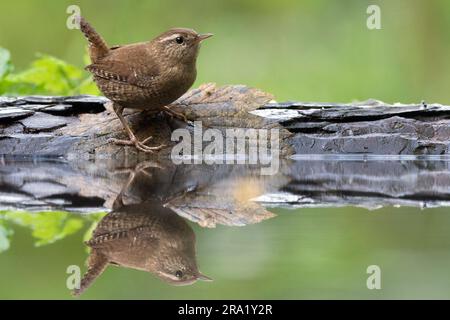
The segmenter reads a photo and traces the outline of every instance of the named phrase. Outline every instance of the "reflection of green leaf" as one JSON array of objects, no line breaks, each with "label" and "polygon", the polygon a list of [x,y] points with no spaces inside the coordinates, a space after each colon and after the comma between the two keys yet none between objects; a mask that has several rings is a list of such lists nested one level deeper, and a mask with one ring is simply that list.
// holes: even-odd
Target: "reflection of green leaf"
[{"label": "reflection of green leaf", "polygon": [[0,47],[0,79],[1,79],[5,76],[11,71],[12,67],[10,60],[10,55],[9,51],[5,49]]},{"label": "reflection of green leaf", "polygon": [[16,212],[4,212],[4,218],[14,223],[31,229],[33,237],[36,238],[36,246],[40,246],[53,243],[58,240],[62,239],[69,235],[73,234],[82,228],[83,222],[81,218],[77,218],[69,217],[68,213],[60,212],[46,212],[38,213]]},{"label": "reflection of green leaf", "polygon": [[9,238],[12,234],[13,233],[12,230],[7,229],[0,221],[0,253],[5,251],[9,249],[10,245],[10,241]]},{"label": "reflection of green leaf", "polygon": [[98,224],[98,222],[97,221],[93,221],[91,225],[86,231],[83,236],[83,241],[86,242],[90,240],[94,231],[96,228]]},{"label": "reflection of green leaf", "polygon": [[9,222],[13,224],[28,228],[32,231],[32,236],[36,239],[35,246],[41,246],[53,243],[77,232],[85,225],[92,223],[84,235],[84,241],[89,240],[97,224],[107,213],[95,213],[85,216],[79,216],[64,212],[48,212],[34,213],[22,211],[0,211],[0,253],[9,249],[10,245],[10,238],[14,231],[4,222]]},{"label": "reflection of green leaf", "polygon": [[83,241],[87,241],[91,238],[93,233],[97,226],[99,222],[106,214],[107,213],[97,213],[89,215],[89,217],[92,222],[91,226],[87,229],[83,237]]}]

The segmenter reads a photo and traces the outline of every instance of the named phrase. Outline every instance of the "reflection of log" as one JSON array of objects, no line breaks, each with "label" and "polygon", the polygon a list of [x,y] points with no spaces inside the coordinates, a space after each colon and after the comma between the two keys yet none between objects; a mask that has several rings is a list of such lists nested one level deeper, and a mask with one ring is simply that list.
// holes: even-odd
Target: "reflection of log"
[{"label": "reflection of log", "polygon": [[[0,159],[0,210],[17,207],[30,210],[56,209],[83,212],[110,210],[120,194],[126,205],[137,204],[147,201],[159,201],[176,213],[203,226],[212,227],[218,224],[240,226],[258,222],[274,216],[263,207],[306,207],[355,205],[370,208],[392,205],[400,205],[422,207],[450,206],[450,162],[440,161],[366,161],[359,160],[345,161],[316,160],[282,162],[279,173],[273,176],[261,176],[258,168],[238,165],[223,165],[217,166],[197,165],[176,166],[169,163],[160,168],[144,163],[137,165],[141,169],[125,170],[123,163],[59,162],[27,163]],[[130,183],[130,172],[134,176]]]},{"label": "reflection of log", "polygon": [[[162,168],[146,162],[141,163],[132,169],[126,169],[119,163],[97,165],[89,162],[71,163],[54,162],[32,163],[19,163],[3,159],[0,166],[0,210],[20,208],[33,211],[52,210],[65,210],[77,212],[97,212],[112,209],[120,196],[125,205],[138,204],[148,201],[159,201],[166,207],[186,218],[205,227],[213,227],[218,224],[240,226],[259,222],[274,216],[259,205],[246,201],[251,198],[262,195],[265,189],[263,183],[278,183],[279,177],[264,180],[246,179],[259,174],[259,170],[236,166],[175,166],[169,163]],[[255,183],[262,184],[255,187]],[[247,187],[251,192],[246,192]]]},{"label": "reflection of log", "polygon": [[[270,95],[257,90],[239,86],[217,87],[213,85],[206,85],[191,91],[172,106],[176,111],[184,113],[189,121],[202,120],[204,127],[222,129],[231,127],[252,128],[280,128],[282,132],[282,154],[399,154],[418,155],[427,154],[438,155],[450,153],[450,107],[436,104],[398,105],[388,105],[378,101],[351,104],[295,103],[273,103]],[[99,97],[34,97],[12,98],[0,97],[0,153],[11,155],[63,156],[70,158],[105,157],[120,156],[124,149],[107,143],[110,138],[123,136],[123,131],[115,115],[104,109],[106,99]],[[170,145],[170,135],[172,130],[184,124],[160,115],[131,113],[128,117],[139,137],[154,136],[154,144],[164,143]],[[126,154],[133,154],[135,149],[129,148]],[[162,154],[170,152],[168,147]]]},{"label": "reflection of log", "polygon": [[345,161],[325,160],[316,160],[298,161],[285,168],[291,181],[277,192],[260,197],[258,201],[266,206],[313,207],[358,206],[373,209],[395,205],[402,206],[431,207],[450,206],[450,161],[421,161],[417,160],[403,161],[379,161],[367,161],[362,157],[358,160]]}]

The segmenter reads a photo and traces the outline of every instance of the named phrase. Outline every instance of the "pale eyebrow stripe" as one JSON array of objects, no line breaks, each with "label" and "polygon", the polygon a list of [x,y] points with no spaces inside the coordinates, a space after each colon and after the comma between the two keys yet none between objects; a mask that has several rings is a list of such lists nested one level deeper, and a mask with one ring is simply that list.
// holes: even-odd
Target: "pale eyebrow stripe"
[{"label": "pale eyebrow stripe", "polygon": [[164,42],[170,40],[172,40],[177,39],[175,38],[182,36],[179,34],[173,34],[173,35],[163,38],[160,40],[158,41],[160,42]]}]

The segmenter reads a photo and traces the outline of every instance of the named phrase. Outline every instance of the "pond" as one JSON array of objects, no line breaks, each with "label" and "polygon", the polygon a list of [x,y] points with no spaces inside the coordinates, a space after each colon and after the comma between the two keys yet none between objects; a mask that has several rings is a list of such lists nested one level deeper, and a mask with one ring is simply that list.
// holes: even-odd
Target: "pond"
[{"label": "pond", "polygon": [[176,165],[166,162],[86,161],[38,160],[0,158],[0,299],[74,299],[72,290],[78,274],[87,274],[81,282],[80,299],[310,299],[319,298],[348,299],[450,298],[450,210],[450,161],[446,159],[407,158],[399,159],[339,158],[331,159],[295,159],[283,162],[275,176],[262,176],[258,167],[247,165]]}]

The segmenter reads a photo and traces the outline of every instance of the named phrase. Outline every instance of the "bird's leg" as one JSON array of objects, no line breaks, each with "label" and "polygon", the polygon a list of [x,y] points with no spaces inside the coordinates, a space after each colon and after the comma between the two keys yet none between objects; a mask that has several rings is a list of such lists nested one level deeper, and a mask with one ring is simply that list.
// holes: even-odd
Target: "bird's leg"
[{"label": "bird's leg", "polygon": [[181,120],[185,122],[188,122],[188,120],[186,116],[184,114],[176,112],[172,110],[167,106],[164,106],[163,109],[163,111],[170,115],[170,116]]},{"label": "bird's leg", "polygon": [[129,140],[111,139],[111,143],[112,142],[119,145],[123,145],[134,146],[139,150],[143,152],[149,153],[153,153],[155,151],[159,151],[165,147],[165,145],[161,145],[157,147],[149,147],[144,144],[149,141],[153,137],[150,137],[141,142],[136,137],[130,128],[126,120],[123,115],[124,108],[118,104],[114,103],[113,108],[120,121],[123,126],[129,137]]},{"label": "bird's leg", "polygon": [[152,174],[146,170],[150,168],[164,169],[166,168],[157,162],[151,161],[144,161],[137,164],[132,170],[131,168],[123,170],[115,170],[113,174],[120,173],[128,173],[128,177],[126,182],[121,189],[120,193],[119,193],[114,202],[112,208],[113,210],[117,210],[124,206],[123,198],[125,193],[130,187],[133,183],[135,179],[138,174],[144,174],[148,179],[152,179]]}]

